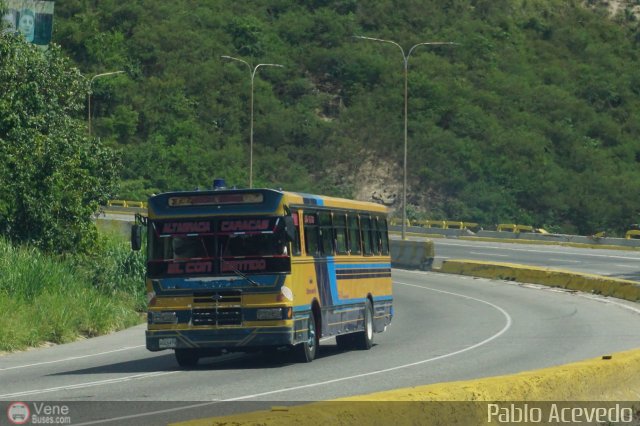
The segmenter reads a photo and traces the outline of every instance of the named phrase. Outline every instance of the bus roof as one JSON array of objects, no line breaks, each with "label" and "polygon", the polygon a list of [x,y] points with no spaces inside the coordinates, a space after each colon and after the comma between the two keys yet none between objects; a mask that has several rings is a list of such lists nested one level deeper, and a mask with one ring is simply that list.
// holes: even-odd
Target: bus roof
[{"label": "bus roof", "polygon": [[255,214],[284,214],[284,206],[312,206],[323,208],[347,209],[374,212],[386,214],[388,210],[385,206],[370,202],[358,201],[340,198],[309,194],[262,188],[256,189],[229,189],[198,191],[182,191],[162,193],[149,198],[148,207],[148,214],[150,218],[189,217],[195,217],[204,215]]},{"label": "bus roof", "polygon": [[348,209],[379,212],[382,213],[387,213],[388,209],[383,205],[371,202],[359,201],[341,198],[303,193],[291,192],[283,192],[286,198],[287,205],[315,205],[321,207]]}]

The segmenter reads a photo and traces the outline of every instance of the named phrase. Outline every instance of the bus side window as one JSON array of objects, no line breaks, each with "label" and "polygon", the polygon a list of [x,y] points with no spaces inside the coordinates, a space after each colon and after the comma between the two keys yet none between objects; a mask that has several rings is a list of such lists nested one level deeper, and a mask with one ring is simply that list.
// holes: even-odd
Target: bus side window
[{"label": "bus side window", "polygon": [[355,255],[361,254],[361,243],[359,227],[358,218],[356,214],[349,214],[348,217],[349,247],[350,254]]},{"label": "bus side window", "polygon": [[291,213],[294,222],[295,230],[295,237],[291,244],[292,246],[292,255],[297,256],[301,256],[301,247],[300,228],[298,211],[294,209]]},{"label": "bus side window", "polygon": [[337,254],[347,254],[347,235],[346,218],[344,214],[338,213],[333,215],[334,233],[335,231],[336,250]]},{"label": "bus side window", "polygon": [[386,218],[382,217],[378,217],[378,228],[380,232],[380,236],[382,247],[382,254],[388,256],[389,252],[388,231]]},{"label": "bus side window", "polygon": [[369,217],[361,217],[360,220],[364,254],[367,255],[372,255],[372,247],[371,243],[370,232],[371,226]]},{"label": "bus side window", "polygon": [[320,255],[319,238],[319,232],[318,222],[316,214],[312,213],[306,213],[303,215],[304,219],[304,230],[305,244],[306,254],[309,256],[316,256]]},{"label": "bus side window", "polygon": [[325,211],[319,213],[320,227],[320,231],[322,242],[322,253],[326,256],[332,256],[334,253],[334,245],[333,230],[331,214],[330,212],[323,212]]},{"label": "bus side window", "polygon": [[371,218],[371,226],[370,235],[372,243],[372,250],[374,254],[381,254],[381,240],[380,242],[378,227],[377,223],[377,219],[375,216]]}]

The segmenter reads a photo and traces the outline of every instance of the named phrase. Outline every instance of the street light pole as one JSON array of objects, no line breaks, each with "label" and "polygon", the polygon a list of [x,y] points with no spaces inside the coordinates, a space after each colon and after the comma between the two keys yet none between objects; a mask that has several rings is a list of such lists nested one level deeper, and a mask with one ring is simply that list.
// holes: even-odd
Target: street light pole
[{"label": "street light pole", "polygon": [[404,145],[403,168],[403,189],[402,232],[401,236],[402,240],[406,240],[407,190],[407,166],[408,115],[408,64],[409,58],[416,47],[426,45],[452,45],[457,44],[452,42],[424,42],[415,44],[411,47],[406,55],[404,50],[401,45],[394,41],[382,39],[363,36],[354,36],[354,38],[393,44],[399,48],[403,57],[404,75]]},{"label": "street light pole", "polygon": [[88,131],[90,136],[91,134],[91,89],[93,82],[96,78],[123,73],[125,72],[120,70],[121,71],[116,71],[103,73],[95,75],[90,79],[88,97],[88,107],[87,111],[88,117]]},{"label": "street light pole", "polygon": [[250,143],[249,188],[252,188],[253,184],[252,178],[253,172],[252,173],[253,165],[253,133],[254,111],[254,81],[256,73],[259,67],[265,66],[280,67],[284,67],[283,65],[279,64],[264,63],[258,64],[253,67],[246,61],[238,58],[233,57],[226,55],[221,56],[223,59],[232,60],[240,62],[244,64],[248,67],[250,74],[251,83],[250,106]]}]

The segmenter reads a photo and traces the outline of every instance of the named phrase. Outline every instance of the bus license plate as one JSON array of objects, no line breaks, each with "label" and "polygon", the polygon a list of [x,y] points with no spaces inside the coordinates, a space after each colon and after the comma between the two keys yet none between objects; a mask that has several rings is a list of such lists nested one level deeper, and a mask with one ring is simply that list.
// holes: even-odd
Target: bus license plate
[{"label": "bus license plate", "polygon": [[176,346],[176,338],[159,338],[159,342],[158,342],[160,350],[161,349],[166,349],[175,348]]}]

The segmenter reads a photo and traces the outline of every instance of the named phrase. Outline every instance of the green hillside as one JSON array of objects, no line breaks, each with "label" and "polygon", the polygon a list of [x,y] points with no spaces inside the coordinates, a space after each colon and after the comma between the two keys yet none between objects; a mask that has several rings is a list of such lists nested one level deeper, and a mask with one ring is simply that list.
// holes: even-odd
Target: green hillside
[{"label": "green hillside", "polygon": [[454,41],[459,46],[418,46],[409,60],[409,198],[411,215],[474,221],[486,224],[516,222],[583,234],[604,230],[621,232],[638,219],[640,184],[640,29],[632,9],[623,6],[613,18],[597,1],[538,0],[397,0],[384,2],[347,0],[264,0],[252,1],[64,0],[55,4],[54,39],[88,78],[99,73],[123,69],[127,74],[96,79],[92,85],[93,133],[122,154],[120,197],[142,199],[152,192],[210,186],[214,177],[225,177],[230,184],[248,185],[250,72],[242,63],[221,59],[225,54],[257,63],[283,64],[285,68],[261,67],[255,79],[254,186],[272,186],[344,196],[370,197],[373,191],[396,193],[399,207],[402,173],[403,121],[403,66],[399,49],[393,45],[354,39],[353,34],[394,40],[406,48],[423,41]]}]

